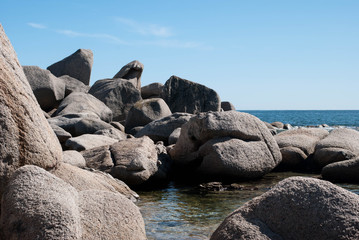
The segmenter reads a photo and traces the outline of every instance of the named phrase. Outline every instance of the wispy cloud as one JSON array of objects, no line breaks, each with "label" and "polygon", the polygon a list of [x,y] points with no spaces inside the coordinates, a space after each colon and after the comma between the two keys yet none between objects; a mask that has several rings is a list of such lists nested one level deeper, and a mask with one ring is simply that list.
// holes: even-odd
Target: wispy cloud
[{"label": "wispy cloud", "polygon": [[141,45],[145,45],[156,46],[166,48],[177,48],[190,49],[194,49],[209,50],[214,49],[204,43],[199,42],[187,41],[183,41],[172,39],[174,40],[165,39],[165,40],[145,41],[139,41],[138,44]]},{"label": "wispy cloud", "polygon": [[109,40],[115,43],[125,45],[129,45],[129,43],[113,35],[101,33],[96,33],[92,34],[90,33],[86,33],[78,32],[70,30],[55,30],[57,33],[71,37],[79,37],[92,38],[96,38],[100,39]]},{"label": "wispy cloud", "polygon": [[37,23],[29,22],[26,24],[29,25],[31,27],[39,29],[46,29],[47,27],[45,25]]},{"label": "wispy cloud", "polygon": [[142,35],[149,35],[159,37],[169,37],[174,35],[171,29],[167,27],[156,25],[158,24],[141,23],[134,21],[135,20],[120,17],[116,17],[115,20],[120,23],[125,25],[131,28],[130,30],[134,32],[138,33]]}]

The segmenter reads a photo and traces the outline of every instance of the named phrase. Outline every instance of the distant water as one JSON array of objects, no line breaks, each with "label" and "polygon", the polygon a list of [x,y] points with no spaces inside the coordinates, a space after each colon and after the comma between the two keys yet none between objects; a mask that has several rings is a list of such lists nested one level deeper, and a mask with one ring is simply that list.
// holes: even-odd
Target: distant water
[{"label": "distant water", "polygon": [[263,121],[269,122],[269,123],[273,122],[278,121],[291,124],[293,126],[315,126],[323,124],[326,124],[330,126],[342,126],[355,128],[359,128],[359,110],[244,110],[240,112],[246,112],[251,114],[259,118]]}]

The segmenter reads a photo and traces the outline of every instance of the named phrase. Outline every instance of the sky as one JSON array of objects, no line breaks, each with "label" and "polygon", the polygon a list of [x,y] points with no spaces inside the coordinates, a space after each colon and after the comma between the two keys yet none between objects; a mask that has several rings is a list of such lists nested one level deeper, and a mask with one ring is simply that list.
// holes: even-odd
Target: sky
[{"label": "sky", "polygon": [[202,84],[215,90],[223,101],[231,101],[238,110],[324,110],[339,109],[359,110],[359,0],[282,0],[242,0],[224,1],[202,0],[132,1],[29,0],[2,0],[0,22],[13,45],[22,65],[36,65],[45,69],[52,64],[70,55],[80,48],[91,49],[94,55],[94,61],[91,78],[91,85],[98,80],[112,77],[126,64],[134,60],[144,63],[144,70],[141,81],[143,86],[156,82],[164,83],[173,75]]}]

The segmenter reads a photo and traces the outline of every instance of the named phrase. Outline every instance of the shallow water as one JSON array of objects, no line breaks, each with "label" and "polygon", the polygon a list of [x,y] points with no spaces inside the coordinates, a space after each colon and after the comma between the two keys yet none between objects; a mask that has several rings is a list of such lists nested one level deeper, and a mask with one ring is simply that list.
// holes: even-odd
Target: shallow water
[{"label": "shallow water", "polygon": [[[194,186],[183,186],[172,183],[166,189],[151,191],[146,191],[138,192],[141,199],[137,204],[140,208],[142,214],[145,221],[147,235],[148,239],[208,239],[210,235],[224,219],[230,213],[251,199],[267,191],[282,179],[292,176],[298,176],[319,177],[319,175],[309,174],[301,174],[290,172],[283,172],[281,173],[270,173],[261,179],[254,181],[241,182],[240,184],[249,188],[258,188],[255,190],[225,191],[219,192],[206,192],[200,191]],[[357,194],[359,194],[359,185],[351,184],[337,184]]]}]

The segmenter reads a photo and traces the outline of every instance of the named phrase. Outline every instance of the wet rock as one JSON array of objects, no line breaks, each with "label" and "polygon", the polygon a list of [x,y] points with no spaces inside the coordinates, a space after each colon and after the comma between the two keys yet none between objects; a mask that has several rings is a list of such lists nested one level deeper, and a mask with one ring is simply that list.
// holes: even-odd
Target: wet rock
[{"label": "wet rock", "polygon": [[119,78],[129,80],[140,92],[141,90],[141,77],[144,67],[144,65],[138,61],[136,60],[127,64],[123,67],[121,69],[113,78]]},{"label": "wet rock", "polygon": [[36,66],[22,66],[26,77],[40,106],[43,110],[48,111],[56,107],[59,103],[65,96],[65,84],[63,80],[59,79],[53,75],[50,71],[42,69]]},{"label": "wet rock", "polygon": [[118,142],[118,140],[104,136],[100,135],[92,134],[85,134],[80,136],[71,138],[66,141],[65,145],[69,148],[73,150],[79,151],[88,150],[93,148],[112,144]]},{"label": "wet rock", "polygon": [[117,78],[118,79],[108,79],[98,80],[91,88],[88,92],[103,102],[106,106],[112,110],[113,114],[113,120],[115,121],[124,122],[126,119],[129,111],[133,105],[137,102],[141,100],[141,95],[139,90],[132,84],[126,80],[121,79]]},{"label": "wet rock", "polygon": [[322,173],[321,173],[323,178],[331,181],[348,182],[355,183],[359,183],[359,157],[355,157],[357,158],[332,163],[327,165],[322,169]]},{"label": "wet rock", "polygon": [[11,176],[20,166],[31,164],[47,169],[53,168],[58,162],[62,161],[62,150],[58,140],[53,131],[47,122],[41,109],[26,78],[21,66],[18,61],[16,54],[0,23],[0,107],[0,194],[1,196]]},{"label": "wet rock", "polygon": [[229,215],[221,224],[211,236],[211,240],[242,239],[315,239],[321,240],[334,239],[357,239],[359,235],[359,197],[355,194],[343,189],[328,182],[311,178],[295,177],[291,177],[282,181],[266,193],[250,201]]},{"label": "wet rock", "polygon": [[178,112],[195,113],[211,111],[219,111],[221,102],[219,97],[217,93],[213,90],[203,85],[180,78],[176,76],[171,76],[169,80],[167,80],[164,86],[163,91],[162,97],[165,101],[169,107],[172,112]]},{"label": "wet rock", "polygon": [[93,54],[91,50],[84,49],[80,49],[76,51],[76,52],[60,61],[53,64],[47,68],[51,73],[58,77],[65,75],[75,78],[82,82],[86,85],[89,85],[91,73],[93,62]]},{"label": "wet rock", "polygon": [[151,84],[144,86],[141,89],[141,96],[143,99],[156,98],[160,98],[163,90],[163,84],[159,83],[151,83]]},{"label": "wet rock", "polygon": [[318,142],[315,148],[314,159],[317,165],[321,168],[331,163],[351,159],[359,155],[359,132],[355,130],[351,129],[341,128],[343,129],[335,129],[325,138]]},{"label": "wet rock", "polygon": [[128,113],[125,124],[125,128],[127,131],[135,127],[144,126],[152,121],[166,117],[172,114],[170,110],[164,100],[160,98],[153,98],[151,99],[141,100],[134,104]]}]

